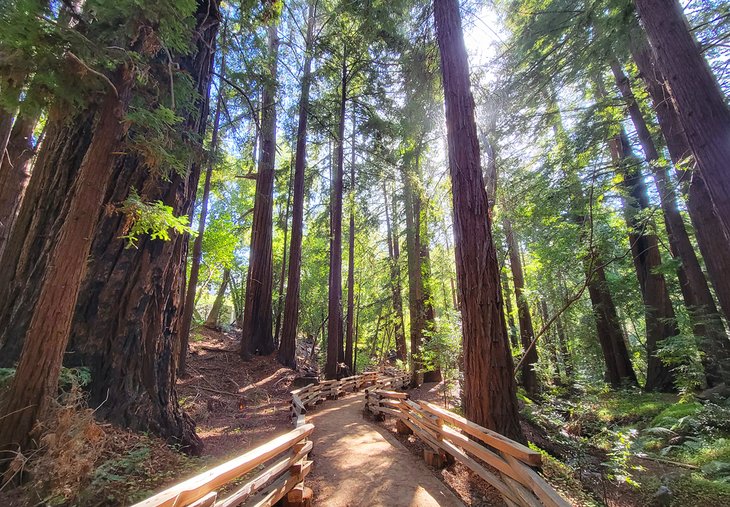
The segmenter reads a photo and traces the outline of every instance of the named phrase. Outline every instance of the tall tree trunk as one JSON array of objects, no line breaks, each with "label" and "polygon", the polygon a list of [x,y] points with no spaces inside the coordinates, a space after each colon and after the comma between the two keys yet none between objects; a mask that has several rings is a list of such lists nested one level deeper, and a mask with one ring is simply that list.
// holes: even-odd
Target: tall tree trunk
[{"label": "tall tree trunk", "polygon": [[293,159],[290,163],[290,173],[287,188],[287,199],[284,217],[284,231],[281,269],[279,279],[279,284],[277,296],[277,305],[274,336],[274,346],[278,349],[280,341],[281,321],[283,309],[285,285],[285,280],[287,265],[289,218],[292,194],[294,163]]},{"label": "tall tree trunk", "polygon": [[656,355],[657,343],[680,333],[664,277],[661,271],[661,258],[656,235],[647,231],[648,225],[641,220],[641,212],[649,208],[647,191],[625,132],[622,127],[620,134],[609,141],[613,163],[622,177],[622,183],[626,192],[624,200],[624,213],[629,233],[629,240],[645,308],[647,362],[646,390],[670,392],[675,390],[673,373]]},{"label": "tall tree trunk", "polygon": [[724,226],[725,234],[730,236],[730,178],[728,174],[728,163],[730,156],[730,112],[723,93],[691,32],[679,0],[635,0],[636,7],[656,57],[657,67],[667,80],[672,98],[678,112],[680,121],[700,172],[707,185],[707,189],[718,216]]},{"label": "tall tree trunk", "polygon": [[396,203],[393,199],[393,224],[391,224],[388,201],[386,182],[383,180],[383,192],[385,209],[387,240],[390,266],[390,285],[392,297],[392,303],[396,316],[395,330],[396,346],[396,357],[402,361],[407,361],[407,350],[404,329],[403,309],[400,279],[399,250],[399,242],[396,230]]},{"label": "tall tree trunk", "polygon": [[594,250],[586,264],[589,294],[596,320],[597,335],[601,346],[606,366],[607,379],[614,389],[628,385],[633,386],[637,385],[637,381],[623,335],[617,310],[611,294],[602,261],[597,251]]},{"label": "tall tree trunk", "polygon": [[70,199],[68,213],[49,256],[49,267],[42,280],[40,291],[25,337],[19,363],[2,408],[3,424],[0,428],[0,450],[26,449],[31,440],[34,427],[45,415],[52,398],[56,395],[60,370],[71,327],[80,285],[86,270],[94,229],[111,175],[112,153],[124,134],[123,120],[131,95],[132,73],[128,68],[118,71],[115,93],[107,92],[102,105],[92,140],[80,166]]},{"label": "tall tree trunk", "polygon": [[336,378],[338,374],[338,363],[342,354],[344,360],[344,352],[342,348],[342,309],[341,305],[342,293],[342,215],[343,193],[344,147],[348,74],[346,48],[343,48],[341,75],[341,93],[340,100],[336,163],[333,167],[333,172],[330,209],[330,241],[328,309],[329,313],[327,347],[327,357],[325,367],[325,374],[328,379]]},{"label": "tall tree trunk", "polygon": [[[347,288],[348,292],[347,303],[346,332],[345,357],[345,363],[352,372],[354,327],[354,320],[355,262],[355,212],[356,192],[355,188],[356,134],[356,118],[355,109],[353,106],[352,117],[351,159],[350,164],[350,200],[349,232],[348,241],[348,271]],[[397,321],[395,326],[397,329]]]},{"label": "tall tree trunk", "polygon": [[[193,246],[190,274],[184,294],[184,304],[181,319],[180,339],[181,343],[178,364],[178,376],[186,376],[186,365],[190,334],[195,306],[199,273],[202,256],[202,245],[207,219],[212,174],[215,166],[218,144],[220,119],[223,97],[223,86],[219,86],[214,118],[209,157],[206,169],[197,234]],[[221,75],[225,76],[225,52],[222,52]]]},{"label": "tall tree trunk", "polygon": [[563,364],[563,370],[565,374],[565,381],[569,384],[571,383],[573,376],[573,372],[572,361],[568,347],[568,341],[563,322],[562,316],[559,316],[556,320],[556,331],[560,356]]},{"label": "tall tree trunk", "polygon": [[[188,240],[183,234],[177,234],[170,241],[154,240],[147,236],[140,238],[136,248],[128,248],[123,236],[129,225],[125,216],[115,214],[103,216],[97,228],[88,273],[80,292],[67,359],[69,366],[85,365],[92,369],[89,402],[98,416],[116,424],[141,431],[150,431],[182,446],[186,451],[196,453],[202,450],[202,442],[195,433],[195,423],[179,406],[175,388],[183,301],[181,287]],[[202,167],[194,162],[185,176],[174,172],[167,181],[156,177],[137,156],[127,155],[115,167],[114,184],[107,195],[107,202],[119,202],[125,199],[133,187],[148,201],[162,201],[177,216],[191,215]],[[181,69],[191,76],[200,98],[182,126],[192,139],[204,139],[215,44],[220,18],[218,3],[199,0],[195,14],[197,21],[193,51],[177,60]]]},{"label": "tall tree trunk", "polygon": [[219,323],[220,315],[225,297],[225,295],[230,279],[230,269],[225,267],[222,277],[222,281],[213,304],[204,323],[205,326],[211,329],[220,329]]},{"label": "tall tree trunk", "polygon": [[282,334],[278,354],[278,361],[285,366],[296,368],[296,334],[297,330],[300,299],[303,222],[307,138],[307,127],[311,78],[311,70],[313,37],[315,18],[315,1],[310,1],[308,10],[307,33],[299,109],[295,163],[295,171],[293,187],[292,226],[287,287]]},{"label": "tall tree trunk", "polygon": [[[665,79],[654,63],[649,48],[643,40],[632,39],[632,54],[648,90],[665,141],[679,180],[684,183],[682,187],[687,195],[687,206],[694,228],[698,245],[707,268],[710,279],[726,319],[730,321],[730,277],[726,276],[730,269],[730,258],[727,254],[730,249],[730,238],[723,232],[724,228],[712,204],[705,181],[699,172],[687,170],[692,154],[682,125],[667,88]],[[712,306],[706,306],[705,311],[712,313]]]},{"label": "tall tree trunk", "polygon": [[[628,349],[622,330],[621,323],[606,277],[603,260],[597,246],[591,243],[583,262],[586,275],[586,281],[596,325],[596,334],[601,347],[606,369],[606,379],[615,389],[627,385],[634,386],[638,385]],[[586,208],[592,205],[584,194],[578,174],[579,167],[571,163],[564,171],[570,191],[570,197],[574,204],[570,214],[571,221],[584,230],[583,236],[587,235],[585,228],[593,229],[593,223]],[[555,111],[553,125],[554,134],[558,141],[566,143],[570,142],[564,127],[554,91],[552,89],[547,101]],[[589,238],[593,237],[592,230],[588,230]]]},{"label": "tall tree trunk", "polygon": [[33,141],[33,131],[38,121],[39,114],[20,114],[16,119],[9,137],[8,143],[0,164],[0,257],[9,238],[10,233],[19,211],[31,174],[32,159],[35,153],[35,149]]},{"label": "tall tree trunk", "polygon": [[521,343],[526,357],[521,366],[521,374],[522,384],[528,394],[534,397],[538,391],[537,376],[534,368],[538,360],[537,347],[530,346],[534,338],[534,331],[528,303],[524,293],[524,277],[518,240],[513,230],[510,220],[505,216],[503,220],[503,225],[506,237],[517,304]]},{"label": "tall tree trunk", "polygon": [[268,75],[263,88],[262,100],[261,141],[260,154],[256,179],[256,197],[254,205],[249,262],[240,356],[246,359],[250,358],[251,354],[268,355],[275,350],[273,339],[273,301],[272,230],[274,175],[276,144],[276,111],[277,65],[279,42],[276,22],[272,22],[268,29]]},{"label": "tall tree trunk", "polygon": [[434,12],[444,88],[449,162],[452,185],[457,274],[462,314],[465,383],[463,387],[466,418],[518,441],[524,441],[524,436],[520,428],[512,361],[499,289],[499,275],[495,249],[491,234],[491,223],[488,216],[488,202],[480,165],[480,154],[474,115],[474,102],[471,94],[468,64],[461,25],[458,0],[434,0]]},{"label": "tall tree trunk", "polygon": [[18,360],[30,319],[37,300],[42,282],[56,238],[68,212],[66,198],[70,193],[85,154],[88,150],[93,134],[95,112],[92,107],[76,113],[69,119],[67,107],[56,105],[50,108],[46,129],[46,140],[41,148],[19,213],[2,256],[0,275],[0,367],[11,367]]},{"label": "tall tree trunk", "polygon": [[712,295],[679,211],[676,195],[667,170],[663,165],[655,144],[639,106],[634,96],[630,83],[618,61],[612,60],[611,67],[618,86],[628,106],[629,113],[648,163],[652,169],[663,212],[672,255],[680,260],[677,272],[686,306],[690,315],[695,335],[700,337],[700,347],[703,353],[703,362],[707,385],[711,387],[723,382],[730,384],[730,344]]}]

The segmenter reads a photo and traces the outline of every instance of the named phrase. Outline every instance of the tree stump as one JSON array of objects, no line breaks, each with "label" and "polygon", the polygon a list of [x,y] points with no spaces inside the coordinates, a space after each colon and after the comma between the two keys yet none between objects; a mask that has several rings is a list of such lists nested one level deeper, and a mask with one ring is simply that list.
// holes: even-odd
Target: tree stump
[{"label": "tree stump", "polygon": [[313,490],[302,483],[299,483],[288,493],[283,503],[284,507],[312,507]]}]

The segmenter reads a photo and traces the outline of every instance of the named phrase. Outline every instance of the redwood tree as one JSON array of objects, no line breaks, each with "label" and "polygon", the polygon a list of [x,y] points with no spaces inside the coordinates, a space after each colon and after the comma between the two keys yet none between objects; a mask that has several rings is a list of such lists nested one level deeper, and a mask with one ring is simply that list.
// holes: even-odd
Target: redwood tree
[{"label": "redwood tree", "polygon": [[509,219],[506,216],[503,220],[503,225],[506,238],[516,298],[521,342],[526,358],[522,361],[521,372],[522,385],[530,396],[536,395],[538,390],[537,378],[535,367],[538,360],[537,348],[530,345],[534,338],[534,331],[528,302],[524,293],[524,277],[519,244]]},{"label": "redwood tree", "polygon": [[248,273],[240,355],[244,358],[249,358],[253,354],[268,355],[275,350],[273,338],[273,267],[272,254],[274,173],[276,146],[276,114],[277,66],[279,41],[276,22],[272,22],[268,29],[268,71],[262,95],[261,134],[260,154],[256,179],[256,196],[254,205]]},{"label": "redwood tree", "polygon": [[730,109],[714,75],[702,54],[702,50],[691,31],[679,0],[635,0],[637,10],[655,54],[658,69],[666,79],[673,102],[676,106],[679,118],[700,173],[707,185],[707,189],[726,234],[730,234],[730,175],[727,170],[730,156]]},{"label": "redwood tree", "polygon": [[524,440],[519,421],[512,361],[499,289],[499,274],[495,248],[492,238],[487,199],[480,163],[480,153],[474,114],[474,102],[471,93],[468,63],[461,24],[458,0],[434,0],[434,12],[444,88],[449,160],[452,188],[457,274],[463,325],[464,382],[463,396],[467,418],[513,439]]},{"label": "redwood tree", "polygon": [[315,18],[315,3],[310,1],[308,15],[305,53],[299,105],[294,179],[293,184],[291,238],[289,253],[288,277],[281,337],[278,354],[278,359],[281,364],[294,368],[296,364],[296,336],[298,324],[300,298],[303,222],[306,158],[308,112],[311,83],[311,72],[313,37]]}]

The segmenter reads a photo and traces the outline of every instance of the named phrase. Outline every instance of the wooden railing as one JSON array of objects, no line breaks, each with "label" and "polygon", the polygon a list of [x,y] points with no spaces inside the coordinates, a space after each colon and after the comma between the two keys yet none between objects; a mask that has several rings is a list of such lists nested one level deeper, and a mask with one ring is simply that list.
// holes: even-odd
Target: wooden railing
[{"label": "wooden railing", "polygon": [[286,496],[287,505],[311,505],[311,490],[304,487],[303,481],[310,471],[313,463],[307,459],[313,444],[308,438],[314,430],[314,424],[307,424],[304,415],[307,409],[326,399],[335,399],[341,394],[351,391],[357,391],[367,386],[396,389],[401,388],[409,382],[409,375],[402,374],[392,377],[374,371],[337,380],[331,380],[309,385],[291,392],[292,417],[295,429],[225,463],[165,490],[132,507],[199,507],[272,506]]},{"label": "wooden railing", "polygon": [[[263,507],[273,505],[288,494],[288,500],[294,500],[298,493],[303,492],[303,480],[311,470],[312,462],[307,459],[313,444],[307,439],[314,429],[313,424],[305,424],[223,464],[176,485],[137,504],[132,507],[233,507],[239,505]],[[267,466],[255,476],[247,479],[245,483],[223,498],[218,498],[220,489],[252,472],[264,464]]]},{"label": "wooden railing", "polygon": [[[366,388],[366,409],[376,415],[397,417],[398,432],[415,434],[432,449],[423,453],[426,460],[437,465],[452,459],[460,462],[494,487],[501,495],[508,506],[549,507],[566,507],[570,505],[532,468],[541,466],[540,453],[472,422],[454,413],[427,402],[410,400],[407,393]],[[494,472],[483,466],[482,462],[490,466]]]},{"label": "wooden railing", "polygon": [[305,415],[308,409],[327,399],[335,399],[344,393],[358,391],[367,386],[371,386],[380,389],[399,389],[407,385],[410,380],[410,376],[404,372],[394,376],[390,376],[377,372],[365,372],[365,373],[337,380],[326,380],[316,384],[310,384],[304,387],[291,391],[291,411],[292,423],[297,427],[306,423]]}]

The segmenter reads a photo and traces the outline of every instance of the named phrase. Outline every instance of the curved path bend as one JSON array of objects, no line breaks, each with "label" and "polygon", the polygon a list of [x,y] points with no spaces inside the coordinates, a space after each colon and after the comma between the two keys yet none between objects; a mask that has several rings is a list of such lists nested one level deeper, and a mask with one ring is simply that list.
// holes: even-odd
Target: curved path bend
[{"label": "curved path bend", "polygon": [[310,456],[314,463],[313,471],[304,483],[313,488],[315,505],[329,507],[358,507],[373,506],[396,507],[455,507],[464,505],[447,487],[424,462],[407,449],[385,429],[364,419],[362,412],[364,402],[362,393],[354,393],[337,400],[326,402],[315,411],[307,414],[307,421],[316,424],[313,435],[314,449]]}]

